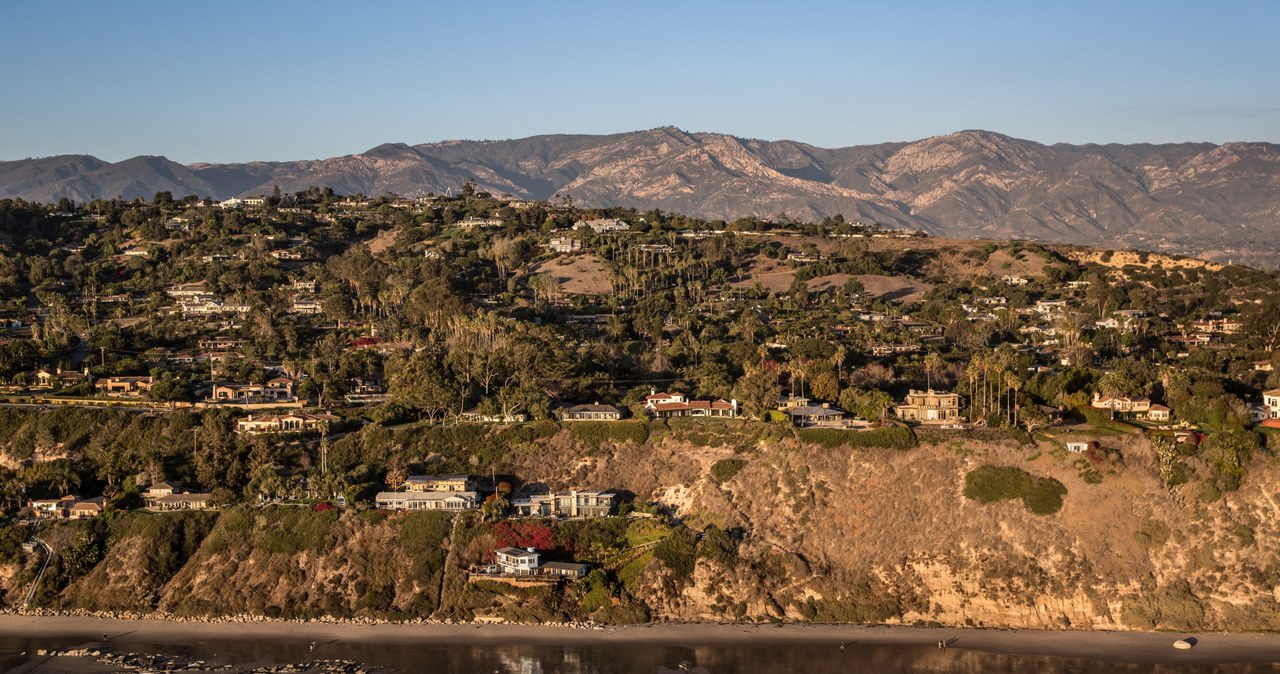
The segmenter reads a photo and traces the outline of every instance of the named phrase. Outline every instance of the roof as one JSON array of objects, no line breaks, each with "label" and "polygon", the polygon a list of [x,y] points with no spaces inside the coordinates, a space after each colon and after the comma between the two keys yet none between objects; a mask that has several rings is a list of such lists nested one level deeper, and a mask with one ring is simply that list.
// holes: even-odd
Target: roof
[{"label": "roof", "polygon": [[538,552],[533,552],[521,548],[505,547],[495,550],[495,554],[500,554],[513,557],[534,557],[538,556]]},{"label": "roof", "polygon": [[807,406],[795,407],[784,411],[787,414],[793,416],[843,416],[846,414],[843,410],[836,408],[809,405]]},{"label": "roof", "polygon": [[548,562],[541,565],[540,569],[547,570],[560,570],[576,572],[585,572],[590,568],[587,564],[559,562]]},{"label": "roof", "polygon": [[1280,389],[1273,389],[1269,390],[1263,391],[1263,395],[1270,396],[1280,396]]},{"label": "roof", "polygon": [[657,411],[668,411],[690,409],[709,409],[730,410],[734,408],[731,402],[720,399],[716,401],[700,400],[691,400],[684,402],[661,403],[653,405],[653,409]]},{"label": "roof", "polygon": [[569,412],[601,412],[616,413],[620,411],[617,407],[607,404],[594,403],[596,404],[581,404],[573,406],[568,409]]},{"label": "roof", "polygon": [[95,510],[93,511],[103,510],[105,506],[105,498],[100,496],[77,502],[71,506],[71,510]]},{"label": "roof", "polygon": [[190,503],[207,501],[211,499],[211,494],[207,493],[183,493],[179,494],[175,493],[170,495],[160,497],[154,500],[159,503]]},{"label": "roof", "polygon": [[417,492],[379,492],[376,496],[377,501],[395,500],[416,501],[441,501],[453,499],[474,500],[479,499],[476,491],[419,491]]},{"label": "roof", "polygon": [[406,483],[410,483],[436,481],[441,481],[470,480],[471,476],[467,474],[455,474],[451,475],[411,475],[406,478]]}]

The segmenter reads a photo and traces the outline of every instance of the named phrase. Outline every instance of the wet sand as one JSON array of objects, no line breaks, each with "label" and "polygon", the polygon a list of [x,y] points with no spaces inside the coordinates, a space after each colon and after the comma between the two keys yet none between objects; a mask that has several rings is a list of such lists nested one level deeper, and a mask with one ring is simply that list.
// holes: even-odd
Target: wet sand
[{"label": "wet sand", "polygon": [[[209,622],[57,616],[24,616],[0,614],[0,634],[12,637],[43,638],[83,638],[86,643],[101,643],[102,634],[161,644],[177,644],[215,640],[238,641],[343,642],[351,644],[517,644],[596,645],[618,644],[707,645],[826,642],[835,646],[887,645],[935,648],[940,640],[951,640],[950,648],[1005,654],[1059,656],[1128,663],[1253,663],[1280,662],[1280,634],[1165,633],[921,628],[890,626],[700,624],[661,624],[595,628],[496,624],[376,624],[274,621],[250,622]],[[1171,646],[1177,638],[1195,637],[1195,648],[1179,651]]]}]

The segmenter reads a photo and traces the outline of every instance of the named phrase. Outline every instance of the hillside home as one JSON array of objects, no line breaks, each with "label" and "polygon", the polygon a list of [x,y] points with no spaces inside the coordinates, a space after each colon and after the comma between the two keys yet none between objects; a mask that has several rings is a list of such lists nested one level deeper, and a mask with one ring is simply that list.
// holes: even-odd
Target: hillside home
[{"label": "hillside home", "polygon": [[599,219],[587,220],[579,221],[575,227],[585,227],[590,228],[594,233],[601,234],[615,232],[630,231],[631,227],[623,221],[613,218],[603,218]]},{"label": "hillside home", "polygon": [[1135,414],[1146,414],[1151,408],[1151,400],[1144,396],[1112,396],[1095,393],[1090,406],[1096,409],[1107,409],[1114,413]]},{"label": "hillside home", "polygon": [[83,519],[95,517],[106,511],[105,498],[101,496],[77,501],[67,509],[67,517],[74,519]]},{"label": "hillside home", "polygon": [[708,417],[735,418],[738,414],[738,405],[736,400],[726,401],[722,399],[714,401],[704,400],[688,400],[683,394],[673,393],[655,393],[645,398],[645,409],[648,414],[656,418],[691,417]]},{"label": "hillside home", "polygon": [[376,507],[380,509],[418,511],[449,511],[454,512],[475,509],[479,504],[479,495],[473,491],[426,491],[406,492],[379,492],[375,498]]},{"label": "hillside home", "polygon": [[134,397],[143,395],[150,391],[154,384],[153,376],[131,376],[129,377],[108,377],[98,380],[95,384],[95,390],[99,393],[109,396],[128,397]]},{"label": "hillside home", "polygon": [[415,492],[467,492],[474,491],[476,487],[474,479],[471,475],[461,474],[453,475],[412,475],[407,477],[403,486],[406,491]]},{"label": "hillside home", "polygon": [[582,243],[579,239],[568,237],[555,237],[550,240],[548,247],[551,251],[558,253],[567,254],[577,252],[582,249]]},{"label": "hillside home", "polygon": [[286,310],[291,314],[304,315],[313,315],[321,313],[323,309],[319,298],[312,296],[297,296],[292,298],[289,305]]},{"label": "hillside home", "polygon": [[1151,404],[1143,417],[1145,420],[1153,422],[1168,422],[1171,417],[1171,409],[1166,406],[1158,404]]},{"label": "hillside home", "polygon": [[43,519],[59,519],[67,517],[69,508],[79,499],[75,496],[69,495],[54,499],[35,499],[28,501],[28,506],[33,512],[36,518]]},{"label": "hillside home", "polygon": [[286,378],[275,378],[263,384],[218,383],[213,386],[209,398],[211,402],[242,404],[273,402],[295,402],[295,382]]},{"label": "hillside home", "polygon": [[327,424],[339,420],[337,416],[327,413],[290,413],[292,414],[252,415],[237,421],[236,432],[241,433],[290,433],[314,430],[324,430]]},{"label": "hillside home", "polygon": [[171,297],[178,299],[212,298],[212,294],[207,290],[205,282],[201,282],[180,284],[168,288],[164,291]]},{"label": "hillside home", "polygon": [[785,410],[792,424],[799,427],[822,426],[837,426],[841,424],[847,415],[845,411],[832,407],[826,403],[819,405],[809,405],[789,408]]},{"label": "hillside home", "polygon": [[925,423],[954,423],[960,419],[960,397],[957,393],[939,392],[931,389],[923,391],[911,389],[904,402],[895,408],[895,413],[900,419]]},{"label": "hillside home", "polygon": [[584,577],[589,573],[590,569],[589,565],[578,563],[556,562],[547,562],[538,567],[537,572],[542,575],[573,579],[579,579]]},{"label": "hillside home", "polygon": [[202,510],[210,508],[211,493],[192,493],[188,492],[172,493],[156,496],[144,496],[147,510],[161,512],[170,512],[188,510]]},{"label": "hillside home", "polygon": [[52,369],[42,368],[36,372],[36,381],[39,387],[59,389],[78,385],[87,381],[91,381],[87,366],[84,372],[71,371],[60,368]]},{"label": "hillside home", "polygon": [[805,397],[792,394],[782,394],[779,399],[775,409],[784,411],[792,408],[809,406],[810,400]]},{"label": "hillside home", "polygon": [[622,419],[622,411],[613,405],[597,403],[590,404],[580,404],[564,409],[561,414],[562,421],[616,421]]},{"label": "hillside home", "polygon": [[461,221],[455,222],[452,226],[465,229],[495,227],[501,227],[503,223],[500,218],[489,218],[469,217]]},{"label": "hillside home", "polygon": [[201,350],[210,351],[227,351],[235,349],[245,345],[247,340],[240,338],[222,335],[212,338],[199,340],[198,345]]},{"label": "hillside home", "polygon": [[1280,389],[1272,389],[1263,392],[1263,405],[1266,409],[1266,418],[1271,419],[1276,419],[1280,418]]},{"label": "hillside home", "polygon": [[495,550],[495,561],[501,573],[516,575],[532,575],[536,573],[539,566],[540,557],[536,550],[507,547]]},{"label": "hillside home", "polygon": [[501,412],[488,413],[482,412],[477,409],[473,409],[462,413],[459,417],[461,421],[476,423],[509,424],[522,423],[528,420],[527,414],[523,412],[513,412],[505,414]]},{"label": "hillside home", "polygon": [[612,514],[617,498],[616,493],[605,491],[575,491],[519,496],[512,499],[511,506],[514,513],[521,516],[546,517],[604,517]]}]

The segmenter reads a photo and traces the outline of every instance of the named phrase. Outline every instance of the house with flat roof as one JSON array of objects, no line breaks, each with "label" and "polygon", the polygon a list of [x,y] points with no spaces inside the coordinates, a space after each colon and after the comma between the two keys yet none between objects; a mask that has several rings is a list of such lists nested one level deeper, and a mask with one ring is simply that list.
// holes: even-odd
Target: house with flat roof
[{"label": "house with flat roof", "polygon": [[522,516],[545,517],[603,517],[611,514],[617,501],[617,494],[607,491],[584,491],[573,490],[566,492],[557,492],[519,496],[514,497],[511,502],[512,512]]},{"label": "house with flat roof", "polygon": [[475,480],[471,475],[461,474],[453,475],[411,475],[407,477],[404,485],[405,491],[416,492],[466,492],[475,490]]},{"label": "house with flat roof", "polygon": [[900,419],[928,424],[937,423],[954,423],[960,419],[960,396],[955,393],[935,391],[931,389],[925,390],[919,390],[911,389],[903,403],[895,407],[895,413]]},{"label": "house with flat roof", "polygon": [[495,561],[501,573],[516,575],[534,575],[539,568],[540,556],[535,550],[510,547],[494,550]]},{"label": "house with flat roof", "polygon": [[375,500],[376,507],[380,509],[417,511],[428,510],[450,511],[454,512],[474,509],[479,506],[479,497],[476,491],[403,491],[401,492],[381,492],[376,495]]}]

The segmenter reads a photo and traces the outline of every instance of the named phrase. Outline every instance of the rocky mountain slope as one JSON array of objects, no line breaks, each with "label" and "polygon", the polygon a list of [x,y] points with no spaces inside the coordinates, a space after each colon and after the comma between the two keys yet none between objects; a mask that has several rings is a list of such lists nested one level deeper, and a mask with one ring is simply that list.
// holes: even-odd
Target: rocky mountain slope
[{"label": "rocky mountain slope", "polygon": [[553,135],[503,141],[457,141],[419,145],[385,144],[360,154],[317,160],[265,163],[180,165],[158,157],[140,157],[113,164],[81,155],[0,163],[0,196],[49,201],[65,196],[81,202],[95,196],[148,197],[161,190],[219,198],[268,192],[276,184],[287,193],[318,184],[345,193],[418,195],[455,189],[471,178],[487,191],[540,200],[567,193],[580,205],[618,205],[669,210],[712,219],[785,214],[807,220],[835,214],[948,236],[1032,239],[1137,248],[1248,261],[1280,251],[1274,231],[1280,218],[1280,146],[1262,143],[1139,145],[1045,145],[985,131],[967,131],[906,143],[826,149],[791,141],[764,141],[664,128],[605,136]]}]

